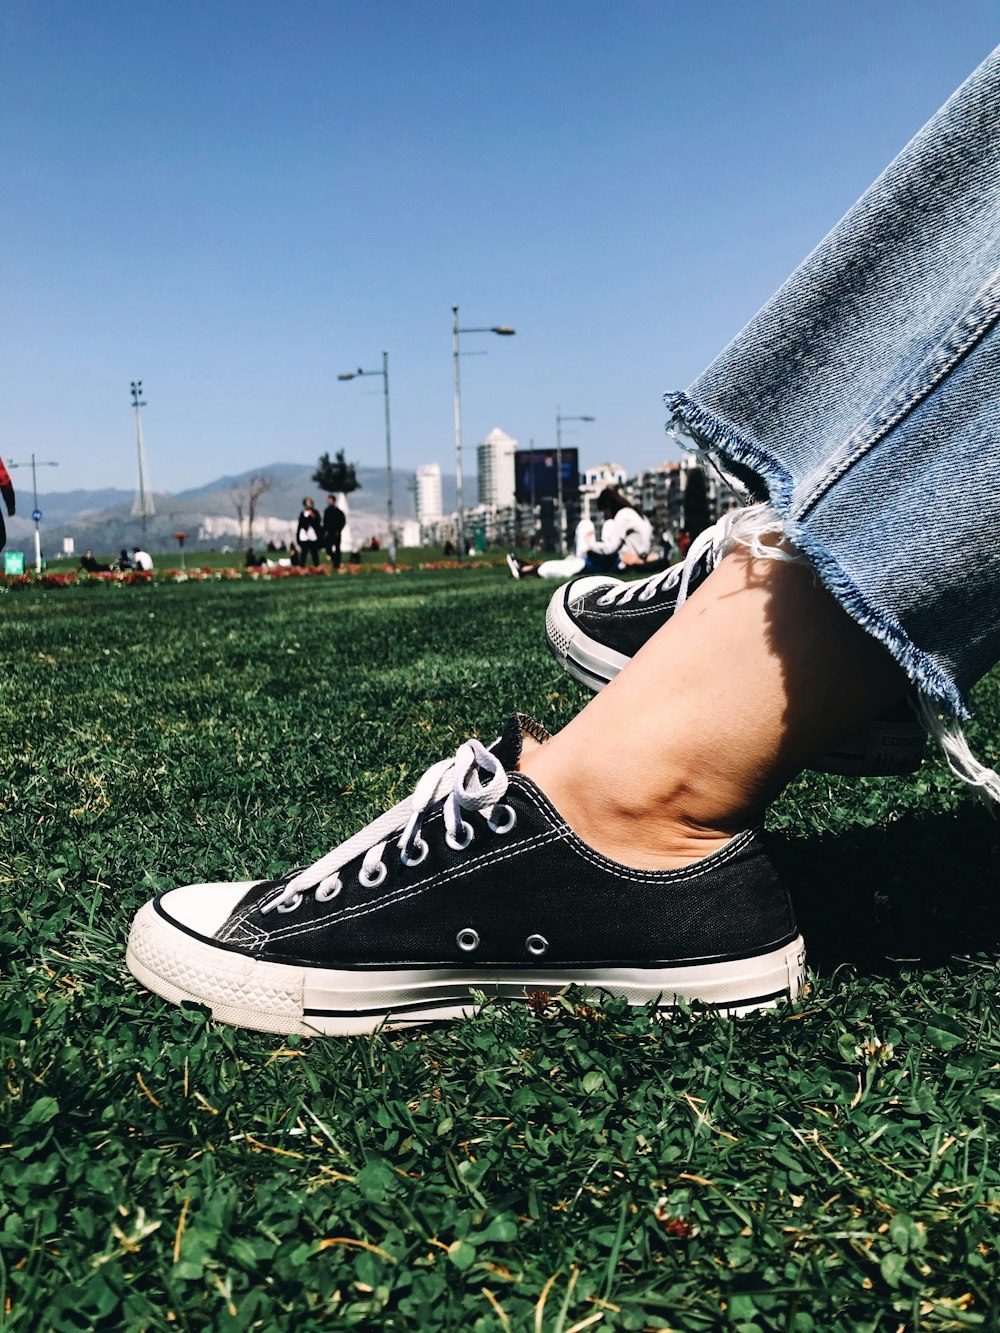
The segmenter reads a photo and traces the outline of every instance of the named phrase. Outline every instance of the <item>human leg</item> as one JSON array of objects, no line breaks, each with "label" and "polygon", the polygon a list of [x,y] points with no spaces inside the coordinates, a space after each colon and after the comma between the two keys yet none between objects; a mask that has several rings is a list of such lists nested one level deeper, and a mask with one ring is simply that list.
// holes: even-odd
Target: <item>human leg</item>
[{"label": "human leg", "polygon": [[586,573],[591,574],[617,572],[619,566],[617,554],[609,555],[603,553],[588,551],[584,563],[584,569]]},{"label": "human leg", "polygon": [[[818,578],[848,616],[894,655],[918,692],[923,719],[941,742],[956,774],[1000,800],[1000,778],[974,760],[959,731],[969,688],[1000,656],[1000,491],[1000,430],[995,406],[1000,383],[1000,48],[984,62],[712,365],[685,392],[668,395],[675,433],[714,456],[756,497],[769,499],[785,537],[810,560]],[[609,656],[596,629],[579,665],[587,683],[599,687],[648,635],[657,607],[625,589],[601,614],[616,621],[616,653]],[[578,626],[552,612],[549,641],[568,666]]]},{"label": "human leg", "polygon": [[526,754],[523,766],[584,840],[606,855],[644,867],[680,866],[719,848],[734,832],[759,821],[767,804],[807,761],[905,695],[907,678],[887,652],[846,616],[804,563],[755,557],[747,546],[737,545],[686,603],[640,650],[627,668],[545,747]]},{"label": "human leg", "polygon": [[[550,651],[573,678],[595,691],[605,688],[669,619],[737,543],[780,533],[781,523],[775,511],[768,506],[758,505],[730,512],[695,539],[683,561],[642,579],[627,580],[605,574],[584,578],[553,593],[546,611],[546,637]],[[856,732],[837,741],[833,749],[811,756],[808,766],[819,771],[854,776],[899,775],[917,770],[926,750],[926,732],[909,697]]]},{"label": "human leg", "polygon": [[567,581],[584,571],[585,561],[577,556],[569,556],[561,559],[543,561],[537,568],[538,577],[549,579]]}]

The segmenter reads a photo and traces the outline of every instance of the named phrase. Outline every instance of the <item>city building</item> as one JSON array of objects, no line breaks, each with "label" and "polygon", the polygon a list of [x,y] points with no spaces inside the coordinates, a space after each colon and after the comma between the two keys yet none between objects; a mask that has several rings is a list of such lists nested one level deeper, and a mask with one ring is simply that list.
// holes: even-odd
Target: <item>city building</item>
[{"label": "city building", "polygon": [[517,442],[497,426],[477,447],[478,476],[478,504],[490,508],[512,508],[515,503],[515,454]]},{"label": "city building", "polygon": [[579,498],[581,517],[593,521],[599,516],[593,506],[597,496],[607,487],[620,488],[624,492],[627,482],[627,474],[620,464],[605,462],[582,471]]},{"label": "city building", "polygon": [[405,518],[399,526],[399,544],[401,548],[412,548],[421,546],[421,525],[415,520]]},{"label": "city building", "polygon": [[423,527],[429,527],[439,522],[443,514],[441,469],[439,463],[430,463],[419,466],[416,471],[415,504],[417,522]]},{"label": "city building", "polygon": [[628,483],[628,495],[653,525],[654,544],[658,543],[661,537],[666,532],[674,542],[677,532],[683,527],[683,496],[687,473],[680,462],[666,462],[642,472]]}]

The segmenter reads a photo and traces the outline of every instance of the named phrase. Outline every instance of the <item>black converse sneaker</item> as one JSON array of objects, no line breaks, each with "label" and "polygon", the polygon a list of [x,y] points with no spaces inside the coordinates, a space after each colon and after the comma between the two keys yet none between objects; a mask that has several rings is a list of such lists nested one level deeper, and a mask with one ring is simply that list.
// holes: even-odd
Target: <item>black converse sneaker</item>
[{"label": "black converse sneaker", "polygon": [[[551,652],[572,677],[595,692],[607,685],[703,581],[734,542],[734,530],[747,511],[733,511],[694,540],[684,561],[644,579],[629,581],[605,575],[584,578],[558,588],[550,599],[546,614],[546,639]],[[918,769],[924,757],[926,733],[909,703],[904,701],[826,754],[818,757],[809,766],[819,771],[850,776],[882,776],[907,774]]]},{"label": "black converse sneaker", "polygon": [[144,986],[175,1004],[189,999],[210,1006],[215,1019],[267,1032],[344,1034],[369,1032],[385,1020],[397,1025],[460,1016],[474,1008],[477,994],[523,999],[532,992],[576,984],[592,995],[609,994],[667,1009],[684,999],[734,1014],[770,1006],[801,994],[805,953],[790,902],[755,830],[741,832],[720,850],[683,870],[649,871],[618,865],[581,842],[529,777],[515,771],[524,735],[546,741],[544,729],[518,714],[490,751],[473,739],[424,774],[409,797],[317,863],[274,881],[188,885],[165,892],[138,912],[130,934],[126,964]]}]

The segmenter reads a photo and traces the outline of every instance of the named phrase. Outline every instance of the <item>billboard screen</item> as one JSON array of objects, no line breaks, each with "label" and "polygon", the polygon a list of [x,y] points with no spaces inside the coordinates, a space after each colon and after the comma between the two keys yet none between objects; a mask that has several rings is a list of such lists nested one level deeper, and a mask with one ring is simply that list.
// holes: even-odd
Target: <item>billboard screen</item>
[{"label": "billboard screen", "polygon": [[[556,449],[550,449],[516,450],[515,455],[515,497],[518,504],[536,504],[545,499],[558,499],[557,460]],[[560,457],[562,476],[562,495],[564,503],[576,502],[579,490],[579,473],[578,450],[574,447],[562,449]]]}]

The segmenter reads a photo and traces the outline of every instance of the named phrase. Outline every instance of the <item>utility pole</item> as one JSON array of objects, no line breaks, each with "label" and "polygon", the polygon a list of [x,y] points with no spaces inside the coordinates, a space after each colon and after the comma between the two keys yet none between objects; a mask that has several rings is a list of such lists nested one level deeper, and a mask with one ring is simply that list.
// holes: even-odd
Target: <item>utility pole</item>
[{"label": "utility pole", "polygon": [[36,467],[41,466],[57,467],[59,463],[52,461],[36,461],[36,455],[32,451],[30,464],[21,464],[9,459],[7,466],[12,469],[30,465],[32,473],[33,503],[32,518],[35,524],[35,562],[36,574],[40,575],[42,571],[41,544],[40,539],[40,522],[42,518],[42,513],[38,506]]},{"label": "utility pole", "polygon": [[387,493],[387,515],[389,564],[395,568],[397,556],[397,545],[394,514],[393,479],[390,413],[389,374],[388,352],[383,349],[381,370],[365,370],[360,368],[356,371],[339,374],[338,381],[349,381],[355,378],[381,374],[383,381],[386,451]]},{"label": "utility pole", "polygon": [[457,529],[457,551],[459,559],[464,559],[467,548],[465,528],[463,477],[463,452],[461,418],[460,353],[459,334],[490,333],[502,336],[515,336],[516,330],[511,326],[459,327],[459,308],[456,304],[452,307],[453,319],[454,430],[455,434],[456,468]]},{"label": "utility pole", "polygon": [[565,558],[567,551],[567,533],[565,515],[562,472],[562,422],[567,421],[594,422],[596,418],[591,415],[564,416],[557,405],[556,412],[556,460],[557,480],[558,536],[560,555]]},{"label": "utility pole", "polygon": [[147,516],[155,514],[152,496],[146,493],[146,461],[142,430],[140,408],[148,405],[141,399],[142,389],[142,380],[131,381],[132,402],[135,414],[138,473],[138,487],[131,512],[141,520],[144,542],[147,528]]}]

